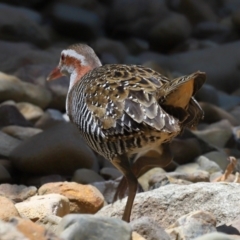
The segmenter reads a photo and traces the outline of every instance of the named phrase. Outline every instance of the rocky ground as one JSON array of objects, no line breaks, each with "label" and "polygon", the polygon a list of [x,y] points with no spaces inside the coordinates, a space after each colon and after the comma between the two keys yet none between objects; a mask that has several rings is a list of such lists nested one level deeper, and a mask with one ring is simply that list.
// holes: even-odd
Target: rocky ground
[{"label": "rocky ground", "polygon": [[[6,240],[86,239],[123,240],[207,240],[222,239],[227,240],[240,239],[240,138],[240,0],[234,0],[111,0],[63,0],[57,1],[43,0],[19,1],[9,0],[0,2],[0,178],[0,238]],[[175,159],[166,169],[154,168],[138,179],[145,191],[136,195],[130,225],[120,220],[126,199],[111,204],[121,173],[107,161],[89,149],[81,138],[76,127],[70,123],[65,113],[65,100],[68,88],[68,80],[64,77],[55,82],[47,83],[45,78],[57,64],[62,49],[75,42],[85,42],[93,47],[103,63],[113,63],[142,64],[152,68],[172,78],[199,70],[207,72],[207,82],[199,92],[197,98],[206,114],[196,130],[187,130],[172,142],[171,148]]]}]

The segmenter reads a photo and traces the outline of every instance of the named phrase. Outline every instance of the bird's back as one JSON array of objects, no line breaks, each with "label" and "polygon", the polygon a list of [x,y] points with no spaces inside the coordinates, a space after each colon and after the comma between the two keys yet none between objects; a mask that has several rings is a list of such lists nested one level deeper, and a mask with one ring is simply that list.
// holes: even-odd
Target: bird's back
[{"label": "bird's back", "polygon": [[195,94],[205,81],[205,74],[198,72],[188,76],[172,80],[172,81],[151,69],[143,66],[112,64],[99,67],[92,70],[82,77],[71,90],[68,95],[68,99],[67,110],[71,120],[77,125],[88,144],[96,151],[108,159],[112,159],[114,156],[128,153],[132,154],[141,151],[146,151],[164,142],[169,141],[180,132],[185,125],[190,126],[197,123],[202,114],[201,109],[192,96]]}]

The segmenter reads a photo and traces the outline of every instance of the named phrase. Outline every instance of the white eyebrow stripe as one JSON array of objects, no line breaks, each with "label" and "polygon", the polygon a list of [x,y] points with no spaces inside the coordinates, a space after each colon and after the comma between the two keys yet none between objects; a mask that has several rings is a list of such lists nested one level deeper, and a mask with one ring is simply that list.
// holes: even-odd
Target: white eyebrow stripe
[{"label": "white eyebrow stripe", "polygon": [[63,50],[61,54],[64,54],[66,56],[73,57],[79,60],[80,62],[81,60],[81,65],[85,65],[86,66],[88,65],[84,56],[78,53],[74,50],[70,49],[66,49],[68,50]]}]

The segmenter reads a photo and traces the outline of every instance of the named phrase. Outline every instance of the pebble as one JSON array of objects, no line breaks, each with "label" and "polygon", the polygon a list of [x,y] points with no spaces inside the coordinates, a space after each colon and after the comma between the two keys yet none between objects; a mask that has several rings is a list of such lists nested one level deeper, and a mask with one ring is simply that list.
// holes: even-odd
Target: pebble
[{"label": "pebble", "polygon": [[111,240],[114,238],[116,240],[132,240],[132,230],[130,226],[125,222],[119,219],[116,219],[104,217],[94,216],[83,214],[69,214],[63,218],[59,225],[58,232],[59,236],[64,239],[72,240],[77,239],[81,240],[88,239]]},{"label": "pebble", "polygon": [[135,220],[130,223],[131,228],[132,226],[133,231],[135,231],[142,236],[147,240],[155,239],[164,240],[169,240],[171,239],[169,235],[166,232],[159,224],[155,222],[153,218],[146,217],[142,217],[140,218]]},{"label": "pebble", "polygon": [[1,129],[3,132],[11,136],[20,140],[24,140],[28,139],[37,134],[42,132],[42,130],[40,129],[29,127],[25,127],[10,125],[12,126],[7,126]]},{"label": "pebble", "polygon": [[60,122],[60,123],[26,140],[16,147],[11,153],[10,158],[14,166],[20,171],[31,174],[73,174],[74,171],[79,168],[91,168],[96,158],[94,154],[90,148],[86,145],[81,137],[79,132],[77,128],[73,125],[69,123]]},{"label": "pebble", "polygon": [[171,236],[171,239],[194,239],[205,234],[209,233],[216,232],[216,220],[214,216],[209,212],[198,210],[200,211],[192,212],[190,213],[181,217],[165,231]]},{"label": "pebble", "polygon": [[33,104],[26,102],[20,102],[16,104],[16,106],[22,115],[29,121],[35,122],[36,121],[43,115],[44,111],[39,107]]},{"label": "pebble", "polygon": [[84,185],[73,182],[58,182],[56,183],[49,183],[45,184],[38,189],[38,191],[39,195],[43,195],[47,194],[54,193],[60,194],[68,198],[70,202],[70,213],[95,213],[100,209],[102,208],[104,203],[104,199],[101,193],[94,187],[90,185]]},{"label": "pebble", "polygon": [[12,224],[5,222],[1,220],[0,221],[0,235],[2,239],[7,240],[29,240],[29,238],[28,238],[22,233]]},{"label": "pebble", "polygon": [[12,184],[0,184],[0,195],[4,196],[10,199],[16,203],[17,202],[21,202],[37,194],[37,188],[33,186],[29,186]]},{"label": "pebble", "polygon": [[105,180],[114,180],[122,176],[122,173],[117,169],[110,167],[103,167],[100,172],[101,176],[104,177]]},{"label": "pebble", "polygon": [[21,217],[31,219],[32,221],[36,221],[46,216],[51,215],[55,215],[61,217],[62,217],[69,213],[70,207],[69,200],[65,196],[58,194],[47,194],[45,195],[39,196],[35,196],[31,197],[27,200],[19,203],[16,203],[15,206],[17,209]]},{"label": "pebble", "polygon": [[5,105],[0,105],[0,127],[13,126],[31,127],[32,125],[30,122],[26,120],[24,116],[22,115],[16,107],[14,103],[14,105],[10,104],[3,104]]},{"label": "pebble", "polygon": [[0,196],[0,219],[4,221],[9,221],[11,218],[15,216],[18,217],[20,216],[18,211],[13,202],[9,199],[3,196]]},{"label": "pebble", "polygon": [[204,156],[200,156],[196,161],[199,165],[201,169],[210,173],[211,174],[215,172],[218,172],[222,170],[219,166],[218,164],[213,161],[210,160]]},{"label": "pebble", "polygon": [[207,234],[206,234],[195,239],[196,240],[240,240],[240,237],[235,235],[229,235],[221,233],[215,232]]},{"label": "pebble", "polygon": [[17,139],[10,136],[10,135],[3,133],[5,132],[0,131],[0,156],[5,157],[9,157],[11,152],[15,149],[20,145],[21,141]]},{"label": "pebble", "polygon": [[104,181],[104,178],[99,175],[99,174],[94,171],[90,169],[86,169],[82,168],[77,170],[73,173],[72,181],[75,182],[83,184],[90,184],[94,182],[97,182]]},{"label": "pebble", "polygon": [[50,231],[46,230],[43,226],[37,224],[28,219],[24,218],[19,218],[15,217],[11,219],[10,223],[14,226],[15,226],[17,230],[27,237],[28,240],[37,240],[35,239],[42,240],[50,240],[48,239],[55,240],[61,240],[55,234]]},{"label": "pebble", "polygon": [[11,99],[17,102],[28,102],[36,105],[42,108],[44,108],[48,106],[51,100],[51,95],[50,91],[43,87],[34,85],[34,84],[21,81],[21,80],[14,76],[6,74],[2,72],[0,72],[0,86],[1,84],[0,93],[0,102]]}]

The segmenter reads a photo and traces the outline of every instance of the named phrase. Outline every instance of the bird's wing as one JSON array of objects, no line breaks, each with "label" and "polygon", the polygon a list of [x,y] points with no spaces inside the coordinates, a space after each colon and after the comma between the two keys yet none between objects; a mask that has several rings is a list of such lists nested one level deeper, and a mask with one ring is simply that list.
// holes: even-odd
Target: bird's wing
[{"label": "bird's wing", "polygon": [[170,80],[151,69],[141,66],[114,65],[106,65],[95,69],[85,76],[92,81],[88,85],[86,91],[88,94],[86,101],[88,108],[92,113],[96,121],[105,133],[107,135],[126,134],[126,132],[137,132],[146,127],[169,132],[179,131],[178,120],[168,114],[159,104],[158,100],[159,90]]}]

